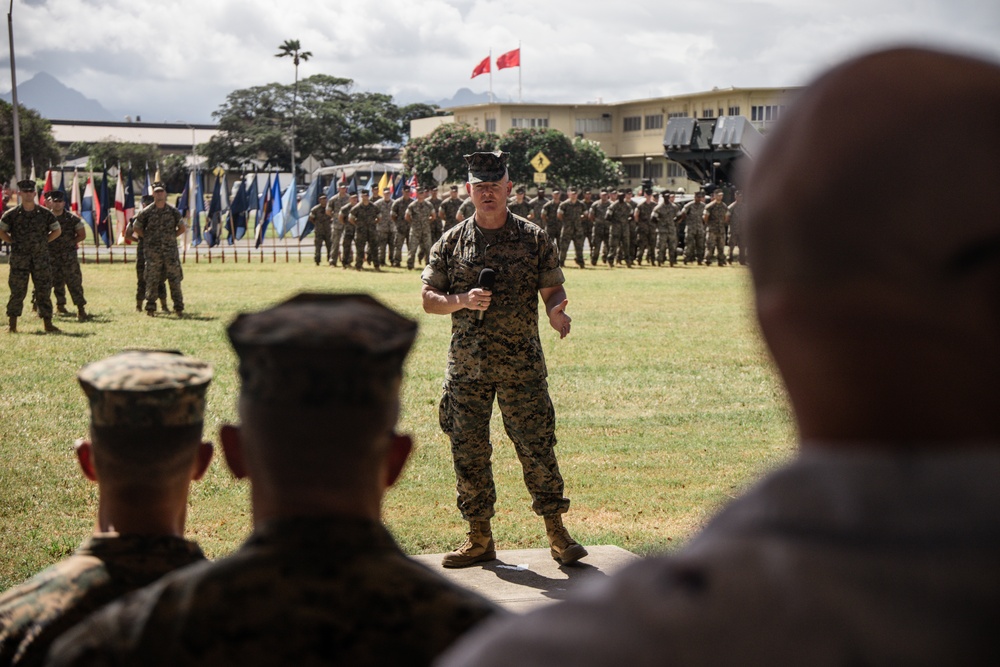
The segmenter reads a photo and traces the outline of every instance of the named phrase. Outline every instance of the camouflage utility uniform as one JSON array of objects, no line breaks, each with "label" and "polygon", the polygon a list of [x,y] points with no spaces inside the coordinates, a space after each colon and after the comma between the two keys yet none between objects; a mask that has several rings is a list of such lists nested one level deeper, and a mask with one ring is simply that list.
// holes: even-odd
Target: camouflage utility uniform
[{"label": "camouflage utility uniform", "polygon": [[508,202],[508,210],[515,215],[527,219],[532,211],[532,207],[526,198],[520,203],[517,202],[515,197]]},{"label": "camouflage utility uniform", "polygon": [[449,198],[444,200],[439,208],[439,215],[442,220],[442,234],[446,232],[458,224],[457,215],[462,204],[462,200],[458,198],[453,199]]},{"label": "camouflage utility uniform", "polygon": [[52,285],[57,306],[64,308],[67,302],[66,291],[68,289],[72,303],[79,308],[86,305],[82,282],[82,274],[78,257],[76,236],[79,230],[85,230],[86,226],[82,219],[65,209],[62,214],[56,217],[60,224],[62,231],[61,235],[48,244],[52,271]]},{"label": "camouflage utility uniform", "polygon": [[496,496],[491,464],[490,420],[494,398],[498,401],[505,429],[517,452],[535,513],[546,516],[564,513],[569,508],[555,454],[555,416],[546,381],[547,371],[538,329],[538,289],[561,285],[564,281],[555,246],[538,226],[509,214],[504,227],[487,236],[470,218],[449,232],[432,248],[430,261],[422,275],[424,284],[448,294],[461,294],[477,286],[480,272],[485,266],[496,270],[496,282],[482,326],[476,326],[477,311],[463,309],[452,313],[452,335],[439,414],[441,428],[450,439],[457,480],[457,506],[467,521],[492,518]]},{"label": "camouflage utility uniform", "polygon": [[728,208],[722,201],[713,201],[705,206],[705,213],[707,217],[707,246],[705,259],[706,263],[711,264],[713,260],[713,256],[717,256],[717,262],[719,266],[725,266],[726,220]]},{"label": "camouflage utility uniform", "polygon": [[441,236],[443,232],[443,225],[438,214],[441,204],[443,203],[441,199],[435,195],[435,196],[428,198],[427,200],[431,205],[433,213],[431,224],[431,243],[436,242]]},{"label": "camouflage utility uniform", "polygon": [[592,230],[591,235],[592,243],[590,249],[591,264],[596,265],[600,257],[603,246],[604,257],[603,258],[606,263],[608,262],[607,256],[609,247],[608,230],[608,223],[606,217],[607,211],[612,202],[598,200],[591,207],[589,214],[592,219]]},{"label": "camouflage utility uniform", "polygon": [[538,226],[543,227],[544,223],[542,219],[542,208],[550,199],[542,195],[530,199],[529,204],[531,208],[531,215],[532,213],[531,221]]},{"label": "camouflage utility uniform", "polygon": [[0,216],[0,229],[10,235],[12,240],[9,262],[9,274],[8,281],[10,295],[6,310],[8,317],[20,317],[23,309],[23,302],[27,294],[29,275],[37,297],[38,316],[44,319],[51,319],[53,314],[51,295],[52,275],[48,236],[52,232],[61,229],[60,224],[50,210],[38,204],[29,212],[19,205]]},{"label": "camouflage utility uniform", "polygon": [[745,203],[741,202],[735,202],[728,207],[729,215],[729,252],[728,259],[731,264],[734,260],[734,252],[738,247],[739,253],[739,262],[742,266],[747,264],[747,251],[746,247],[745,234],[743,230],[743,223],[746,210]]},{"label": "camouflage utility uniform", "polygon": [[558,210],[563,200],[558,203],[553,199],[545,203],[541,209],[541,223],[535,223],[543,227],[550,239],[558,248],[561,242],[562,223],[558,218]]},{"label": "camouflage utility uniform", "polygon": [[160,285],[165,278],[170,287],[170,293],[175,311],[181,313],[184,309],[184,304],[181,283],[183,278],[177,241],[177,234],[183,223],[182,217],[176,208],[168,204],[160,208],[153,204],[143,209],[135,218],[134,229],[141,233],[144,244],[145,266],[144,276],[146,284],[146,312],[156,311],[156,300],[160,294]]},{"label": "camouflage utility uniform", "polygon": [[344,206],[349,204],[350,197],[346,194],[342,195],[338,194],[337,196],[327,202],[327,209],[332,219],[330,244],[332,248],[329,262],[331,266],[336,266],[340,258],[342,250],[341,246],[345,230],[345,221],[341,219],[340,214]]},{"label": "camouflage utility uniform", "polygon": [[420,201],[414,200],[406,210],[410,218],[410,233],[408,243],[409,252],[407,262],[407,269],[414,269],[416,259],[423,263],[427,261],[432,243],[431,238],[431,226],[434,216],[434,209],[429,201]]},{"label": "camouflage utility uniform", "polygon": [[393,244],[391,260],[392,267],[400,267],[402,263],[402,249],[404,242],[408,241],[410,228],[408,223],[405,219],[405,213],[408,206],[414,200],[405,194],[394,200],[391,209],[391,218],[393,226]]},{"label": "camouflage utility uniform", "polygon": [[332,236],[332,229],[333,219],[325,205],[316,205],[310,210],[308,222],[312,224],[314,228],[315,260],[316,264],[321,263],[323,256],[323,245],[326,245],[325,261],[329,262],[333,253]]},{"label": "camouflage utility uniform", "polygon": [[468,197],[463,200],[459,208],[458,217],[463,221],[473,216],[475,212],[475,204],[471,197]]},{"label": "camouflage utility uniform", "polygon": [[664,261],[669,261],[669,266],[674,266],[677,258],[677,247],[678,239],[676,218],[679,213],[679,207],[674,203],[665,200],[654,209],[651,215],[651,220],[656,230],[656,257],[658,265],[663,265]]},{"label": "camouflage utility uniform", "polygon": [[425,567],[407,558],[381,523],[364,519],[344,517],[277,519],[260,526],[235,553],[219,561],[192,566],[102,610],[66,635],[50,652],[50,664],[133,665],[430,665],[433,659],[469,629],[498,610],[492,604],[430,572]]},{"label": "camouflage utility uniform", "polygon": [[381,210],[373,203],[369,201],[368,203],[360,202],[350,210],[350,220],[354,226],[354,238],[356,254],[355,265],[355,270],[361,270],[366,256],[373,265],[376,270],[380,270],[377,242],[377,226]]},{"label": "camouflage utility uniform", "polygon": [[353,257],[353,246],[355,235],[355,227],[350,221],[350,216],[351,210],[358,204],[353,204],[349,201],[339,209],[338,216],[342,231],[342,251],[341,255],[342,265],[345,269],[351,265]]},{"label": "camouflage utility uniform", "polygon": [[558,212],[563,218],[561,222],[562,227],[559,245],[559,252],[560,266],[565,266],[571,240],[574,246],[576,264],[582,269],[585,265],[583,257],[583,249],[586,236],[585,221],[587,205],[580,200],[573,202],[567,199],[559,204]]},{"label": "camouflage utility uniform", "polygon": [[376,226],[376,244],[378,248],[377,256],[379,266],[385,266],[387,262],[391,260],[392,246],[392,221],[391,216],[392,200],[387,200],[381,198],[373,202],[378,209],[380,214]]},{"label": "camouflage utility uniform", "polygon": [[40,665],[54,640],[98,608],[130,592],[148,585],[169,572],[204,559],[204,555],[195,543],[177,537],[102,534],[89,537],[72,556],[50,567],[0,596],[0,665]]},{"label": "camouflage utility uniform", "polygon": [[656,205],[652,200],[640,203],[636,209],[637,218],[635,225],[635,241],[634,256],[641,266],[644,255],[651,266],[654,262],[655,233],[651,221],[651,215]]},{"label": "camouflage utility uniform", "polygon": [[[125,231],[126,238],[131,238],[136,240],[136,254],[135,258],[137,283],[136,296],[136,302],[137,310],[141,310],[146,296],[145,265],[145,241],[134,234],[134,229],[135,217],[128,224]],[[157,291],[163,310],[167,310],[166,299],[167,295],[167,291],[166,283],[164,278]]]},{"label": "camouflage utility uniform", "polygon": [[631,227],[629,223],[633,211],[624,198],[620,198],[609,206],[607,210],[606,219],[608,226],[608,247],[607,254],[609,266],[613,266],[616,262],[620,265],[624,259],[628,267],[632,267],[631,236]]},{"label": "camouflage utility uniform", "polygon": [[704,202],[691,201],[682,208],[681,216],[685,227],[685,234],[684,263],[687,264],[693,260],[702,265],[705,251],[705,232],[703,222],[703,216],[705,208]]}]

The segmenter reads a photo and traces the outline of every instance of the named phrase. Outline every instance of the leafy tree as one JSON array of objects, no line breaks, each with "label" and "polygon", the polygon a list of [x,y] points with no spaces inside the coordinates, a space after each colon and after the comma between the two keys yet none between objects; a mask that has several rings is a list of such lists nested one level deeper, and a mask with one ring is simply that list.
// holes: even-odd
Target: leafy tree
[{"label": "leafy tree", "polygon": [[404,141],[409,139],[410,129],[410,123],[412,120],[440,115],[442,113],[439,106],[434,104],[415,103],[399,108],[399,120],[402,130],[401,134]]},{"label": "leafy tree", "polygon": [[[353,91],[353,80],[318,73],[299,81],[295,143],[298,155],[310,155],[340,163],[371,159],[384,159],[402,140],[409,128],[409,117],[426,114],[428,105],[409,105],[407,115],[386,94]],[[218,120],[220,132],[199,148],[199,153],[206,156],[211,166],[222,165],[236,166],[252,159],[262,159],[270,165],[290,169],[290,137],[285,128],[296,96],[292,86],[272,84],[233,91],[213,116]]]},{"label": "leafy tree", "polygon": [[622,166],[620,162],[608,158],[598,142],[580,137],[575,137],[573,143],[575,156],[572,162],[568,182],[581,187],[597,188],[606,187],[617,187],[624,176]]},{"label": "leafy tree", "polygon": [[161,179],[165,182],[168,192],[182,192],[187,183],[189,171],[187,164],[186,156],[181,154],[168,154],[161,157],[159,161],[159,168]]},{"label": "leafy tree", "polygon": [[499,147],[511,154],[508,164],[511,180],[518,183],[531,183],[536,172],[530,161],[539,151],[543,152],[552,163],[545,172],[549,183],[554,186],[568,186],[575,154],[572,142],[566,135],[554,129],[538,128],[512,128],[499,139]]},{"label": "leafy tree", "polygon": [[[51,132],[51,125],[34,110],[19,104],[19,127],[22,167],[22,175],[27,178],[33,161],[37,169],[44,169],[61,161],[61,152]],[[15,174],[13,127],[13,105],[0,99],[0,183],[8,183]]]},{"label": "leafy tree", "polygon": [[432,172],[438,164],[443,165],[449,172],[448,180],[454,182],[464,182],[467,168],[463,155],[475,152],[495,150],[496,136],[486,132],[474,129],[470,125],[459,123],[446,123],[441,125],[428,135],[410,140],[403,154],[404,169],[408,173],[415,174],[419,183],[424,184],[434,183]]},{"label": "leafy tree", "polygon": [[160,155],[157,145],[111,141],[91,142],[76,142],[69,147],[67,156],[71,158],[89,156],[87,168],[94,171],[101,171],[104,167],[120,166],[128,171],[130,166],[135,171],[143,172],[147,164],[152,170]]}]

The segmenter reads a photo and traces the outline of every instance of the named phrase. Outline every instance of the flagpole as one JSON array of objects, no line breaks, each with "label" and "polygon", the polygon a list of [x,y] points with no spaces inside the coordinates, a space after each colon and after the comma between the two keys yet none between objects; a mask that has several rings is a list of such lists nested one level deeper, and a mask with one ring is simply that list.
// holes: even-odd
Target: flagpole
[{"label": "flagpole", "polygon": [[494,100],[493,91],[493,78],[492,73],[493,69],[492,64],[492,49],[490,46],[489,55],[489,93],[490,103],[492,104]]},{"label": "flagpole", "polygon": [[12,17],[13,5],[13,0],[11,0],[8,15],[8,26],[12,93],[12,123],[14,150],[14,155],[15,177],[17,181],[22,180],[21,151],[19,121],[15,59],[13,32],[13,21]]},{"label": "flagpole", "polygon": [[518,59],[519,81],[519,103],[522,103],[522,76],[521,53],[521,42],[519,39],[518,54]]}]

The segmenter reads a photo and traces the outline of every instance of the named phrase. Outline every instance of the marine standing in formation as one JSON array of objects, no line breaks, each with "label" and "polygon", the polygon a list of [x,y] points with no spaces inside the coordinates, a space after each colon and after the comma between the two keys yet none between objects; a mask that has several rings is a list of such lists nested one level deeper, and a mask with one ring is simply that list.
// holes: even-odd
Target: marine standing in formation
[{"label": "marine standing in formation", "polygon": [[704,193],[700,191],[695,194],[695,199],[684,206],[677,220],[684,224],[684,265],[694,261],[699,265],[703,264],[705,251],[705,232],[703,222],[705,208]]},{"label": "marine standing in formation", "polygon": [[459,208],[456,221],[457,224],[473,216],[475,212],[475,203],[471,197],[466,197]]},{"label": "marine standing in formation", "polygon": [[183,275],[176,238],[184,233],[186,228],[183,218],[177,209],[166,202],[166,185],[161,180],[152,184],[154,202],[136,215],[133,227],[135,234],[144,241],[145,264],[144,276],[146,284],[146,314],[151,317],[155,316],[156,300],[160,294],[160,284],[165,278],[169,285],[175,313],[181,318],[185,307],[181,287]]},{"label": "marine standing in formation", "polygon": [[603,251],[603,260],[608,263],[607,255],[609,250],[607,212],[611,204],[607,188],[602,188],[598,200],[592,204],[587,216],[591,224],[591,243],[590,250],[592,267],[596,265]]},{"label": "marine standing in formation", "polygon": [[340,183],[338,186],[338,194],[328,202],[327,207],[332,220],[330,241],[332,249],[329,261],[331,267],[335,267],[340,259],[342,251],[342,246],[346,222],[340,215],[343,207],[350,203],[350,197],[346,183]]},{"label": "marine standing in formation", "polygon": [[438,215],[442,225],[442,234],[458,224],[457,215],[462,202],[458,195],[458,186],[453,184],[450,188],[449,197],[441,202],[438,211]]},{"label": "marine standing in formation", "polygon": [[[565,313],[568,302],[555,246],[541,228],[511,214],[506,206],[512,187],[505,164],[509,154],[498,152],[466,155],[469,167],[467,189],[476,206],[476,214],[443,236],[432,248],[430,262],[423,272],[422,304],[427,313],[452,316],[452,334],[439,417],[442,429],[450,439],[457,480],[457,505],[469,527],[467,542],[443,558],[444,567],[463,567],[495,558],[496,552],[491,529],[496,493],[491,466],[490,419],[495,398],[498,402],[505,426],[524,469],[524,479],[533,500],[532,509],[543,517],[552,557],[562,564],[574,563],[588,552],[569,535],[560,517],[569,507],[555,454],[555,412],[548,392],[546,367],[538,329],[538,298],[543,300],[549,323],[563,338],[570,333],[571,318]],[[497,275],[492,291],[479,286],[480,273],[487,267]]]},{"label": "marine standing in formation", "polygon": [[536,190],[536,196],[530,199],[529,203],[531,207],[531,214],[527,217],[531,221],[544,229],[544,222],[542,219],[542,207],[550,200],[545,194],[545,187],[540,185]]},{"label": "marine standing in formation", "polygon": [[524,186],[520,186],[515,189],[515,197],[508,202],[508,210],[515,215],[527,220],[532,211],[531,204],[525,199],[526,189]]},{"label": "marine standing in formation", "polygon": [[405,212],[405,219],[410,228],[410,235],[408,241],[408,250],[407,269],[414,269],[417,259],[423,265],[428,259],[431,246],[431,224],[436,215],[435,210],[430,202],[425,199],[427,190],[419,186],[417,193],[417,200],[410,203]]},{"label": "marine standing in formation", "polygon": [[17,320],[21,314],[30,276],[36,293],[38,314],[42,319],[45,332],[60,332],[52,323],[51,280],[52,276],[49,244],[62,234],[61,225],[52,212],[36,203],[36,183],[32,180],[26,179],[18,182],[21,198],[21,204],[9,210],[0,217],[0,240],[11,245],[8,282],[10,295],[6,310],[9,320],[8,332],[17,333]]},{"label": "marine standing in formation", "polygon": [[606,219],[608,227],[608,246],[607,255],[609,267],[614,267],[616,262],[620,265],[624,259],[628,267],[632,266],[631,244],[630,240],[631,227],[629,223],[632,216],[632,210],[625,196],[626,189],[619,192],[619,198],[607,208]]},{"label": "marine standing in formation", "polygon": [[68,289],[72,302],[77,309],[78,321],[83,322],[88,318],[85,309],[86,301],[83,290],[82,273],[77,255],[77,244],[86,239],[86,226],[83,220],[65,208],[65,195],[62,191],[54,190],[45,194],[50,209],[61,226],[61,235],[48,244],[52,269],[52,280],[57,312],[64,314],[69,314],[66,308],[66,290]]},{"label": "marine standing in formation", "polygon": [[406,211],[411,202],[410,191],[410,185],[404,184],[402,188],[402,193],[400,197],[394,200],[391,210],[391,217],[393,228],[393,246],[391,262],[392,267],[400,268],[402,264],[402,249],[404,242],[408,242],[409,232],[409,224],[405,217]]},{"label": "marine standing in formation", "polygon": [[391,260],[392,246],[392,222],[391,215],[392,201],[391,196],[392,190],[388,186],[383,188],[381,198],[374,202],[375,206],[379,208],[379,217],[376,226],[376,243],[378,247],[377,257],[379,266],[386,266],[387,262]]},{"label": "marine standing in formation", "polygon": [[651,221],[651,215],[656,205],[652,196],[652,190],[644,189],[645,200],[636,207],[634,214],[635,231],[634,236],[635,241],[634,256],[640,266],[645,255],[649,265],[654,265],[655,236]]},{"label": "marine standing in formation", "polygon": [[347,269],[352,262],[353,254],[353,246],[355,235],[355,228],[350,218],[351,211],[358,203],[358,194],[353,193],[348,196],[348,202],[339,208],[338,218],[342,227],[342,268]]},{"label": "marine standing in formation", "polygon": [[431,243],[435,242],[439,239],[443,232],[443,225],[439,215],[439,210],[443,200],[438,196],[438,192],[436,188],[428,189],[429,195],[427,199],[431,206],[434,214],[431,223]]},{"label": "marine standing in formation", "polygon": [[728,209],[723,201],[724,193],[720,187],[713,193],[713,199],[705,208],[703,216],[707,231],[707,251],[705,259],[707,265],[712,265],[713,257],[717,257],[718,266],[725,266],[726,220]]},{"label": "marine standing in formation", "polygon": [[663,201],[652,211],[651,220],[655,227],[657,236],[656,253],[657,265],[662,266],[665,261],[669,261],[669,266],[673,267],[676,263],[678,238],[677,233],[677,224],[676,220],[680,210],[675,203],[675,195],[671,193],[664,193]]},{"label": "marine standing in formation", "polygon": [[738,261],[742,265],[747,265],[746,238],[743,223],[746,212],[746,206],[743,200],[743,194],[741,190],[736,190],[734,194],[735,201],[729,205],[726,220],[729,230],[729,251],[728,260],[731,265],[734,261],[734,250],[739,249]]},{"label": "marine standing in formation", "polygon": [[[136,312],[142,312],[146,293],[145,270],[145,242],[135,234],[134,229],[135,218],[133,217],[126,226],[125,237],[136,242],[136,275],[137,279],[136,300]],[[158,297],[161,308],[164,312],[170,312],[167,303],[166,283],[164,278],[158,289]],[[150,195],[143,195],[141,199],[141,210],[154,203],[154,197]]]},{"label": "marine standing in formation", "polygon": [[207,390],[212,377],[211,365],[177,353],[154,351],[129,351],[86,365],[76,376],[90,404],[90,435],[75,444],[75,455],[84,476],[98,485],[96,524],[93,534],[70,556],[0,596],[0,665],[41,665],[53,641],[99,608],[177,569],[205,559],[198,545],[183,538],[190,483],[203,475],[212,457],[212,444],[201,441]]},{"label": "marine standing in formation", "polygon": [[562,224],[558,214],[562,192],[558,189],[554,189],[552,193],[552,199],[546,202],[541,208],[541,221],[540,225],[546,232],[557,248],[560,246],[561,240]]},{"label": "marine standing in formation", "polygon": [[580,268],[584,268],[583,249],[586,233],[584,222],[586,218],[587,205],[578,199],[578,191],[576,187],[570,187],[568,191],[568,199],[560,203],[557,209],[557,218],[562,227],[559,245],[559,258],[561,268],[565,266],[571,240],[574,246],[575,262]]},{"label": "marine standing in formation", "polygon": [[318,267],[323,256],[323,245],[326,245],[325,259],[328,264],[333,253],[332,238],[332,227],[333,219],[327,208],[327,195],[320,192],[317,205],[310,210],[308,221],[314,227],[315,262]]},{"label": "marine standing in formation", "polygon": [[380,209],[370,201],[369,193],[366,189],[361,191],[361,201],[350,210],[349,219],[354,228],[356,257],[355,264],[355,269],[361,272],[366,256],[374,266],[374,271],[381,271],[381,266],[379,260],[377,242],[377,226],[380,214]]}]

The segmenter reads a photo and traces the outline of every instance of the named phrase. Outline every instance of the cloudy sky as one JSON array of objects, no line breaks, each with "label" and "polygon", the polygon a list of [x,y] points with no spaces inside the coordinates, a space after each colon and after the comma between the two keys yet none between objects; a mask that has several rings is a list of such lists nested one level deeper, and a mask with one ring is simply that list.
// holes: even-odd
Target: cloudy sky
[{"label": "cloudy sky", "polygon": [[[277,81],[292,82],[291,60],[272,57],[285,39],[298,39],[314,56],[300,67],[300,76],[322,73],[352,78],[357,88],[394,94],[398,103],[449,99],[462,86],[483,93],[490,87],[487,75],[470,80],[471,69],[492,50],[494,57],[521,44],[524,100],[558,102],[615,101],[708,90],[716,86],[791,86],[805,84],[816,72],[853,53],[903,41],[938,45],[1000,59],[1000,2],[993,0],[731,0],[668,3],[601,0],[353,0],[159,0],[13,0],[18,81],[24,82],[39,71],[47,72],[119,115],[140,115],[146,121],[211,122],[211,114],[231,90]],[[494,71],[493,92],[501,100],[517,100],[518,70]],[[10,90],[7,43],[0,57],[0,91]]]}]

